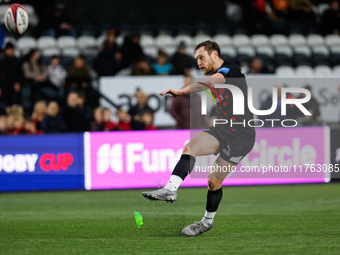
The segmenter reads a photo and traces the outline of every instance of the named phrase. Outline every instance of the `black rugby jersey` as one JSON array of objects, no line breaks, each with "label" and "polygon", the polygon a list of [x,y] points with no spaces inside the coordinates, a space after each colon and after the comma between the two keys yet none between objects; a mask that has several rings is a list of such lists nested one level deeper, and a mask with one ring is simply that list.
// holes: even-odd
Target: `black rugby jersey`
[{"label": "black rugby jersey", "polygon": [[[230,90],[221,88],[215,88],[215,91],[211,91],[215,98],[217,106],[217,118],[222,119],[228,120],[228,124],[219,124],[215,125],[218,129],[236,137],[241,137],[253,139],[255,138],[255,130],[253,127],[249,127],[248,122],[249,120],[254,119],[253,113],[249,110],[248,103],[248,87],[246,81],[245,76],[239,66],[234,63],[230,61],[226,60],[218,70],[216,73],[221,73],[225,78],[225,84],[229,84],[234,85],[241,89],[243,93],[244,97],[244,115],[233,115],[233,96]],[[242,124],[237,124],[230,125],[231,120],[238,123],[242,123]],[[249,123],[252,125],[255,125],[254,121]],[[220,96],[217,99],[216,93]],[[244,127],[243,122],[246,126]]]}]

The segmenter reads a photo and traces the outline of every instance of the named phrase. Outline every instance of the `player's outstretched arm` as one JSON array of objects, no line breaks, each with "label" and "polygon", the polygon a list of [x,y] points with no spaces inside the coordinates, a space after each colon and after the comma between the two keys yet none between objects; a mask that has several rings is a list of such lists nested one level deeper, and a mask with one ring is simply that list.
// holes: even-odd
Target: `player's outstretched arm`
[{"label": "player's outstretched arm", "polygon": [[160,93],[159,95],[162,96],[166,94],[170,94],[171,96],[175,98],[179,96],[186,95],[191,93],[203,91],[199,88],[208,88],[204,85],[207,85],[213,87],[217,84],[222,84],[225,82],[225,78],[221,73],[217,73],[211,76],[200,80],[186,87],[179,89],[169,89]]}]

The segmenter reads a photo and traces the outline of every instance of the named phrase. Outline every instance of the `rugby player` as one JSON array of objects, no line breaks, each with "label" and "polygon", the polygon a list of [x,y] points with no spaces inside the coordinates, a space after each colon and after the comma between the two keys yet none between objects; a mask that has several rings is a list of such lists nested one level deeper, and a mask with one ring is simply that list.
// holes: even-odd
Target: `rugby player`
[{"label": "rugby player", "polygon": [[[214,163],[214,169],[222,168],[230,170],[240,162],[252,149],[255,141],[255,128],[241,125],[237,127],[226,125],[215,125],[199,133],[185,145],[180,159],[173,171],[168,182],[164,187],[154,191],[148,192],[143,192],[143,196],[151,200],[158,200],[172,202],[177,199],[177,190],[187,175],[191,173],[195,163],[195,157],[204,155],[220,154]],[[219,45],[215,42],[209,41],[205,41],[195,46],[194,57],[203,74],[211,74],[212,75],[181,89],[169,89],[159,94],[162,96],[169,94],[174,98],[192,93],[201,91],[200,88],[209,89],[216,95],[217,109],[217,117],[238,123],[248,123],[248,120],[253,119],[253,115],[250,111],[247,104],[247,84],[244,75],[239,66],[230,61],[221,59]],[[209,173],[208,180],[208,192],[207,197],[206,210],[202,220],[186,227],[181,232],[188,236],[196,236],[213,228],[215,215],[222,197],[222,182],[230,172],[214,172]],[[215,84],[231,84],[236,86],[242,90],[244,97],[244,115],[237,115],[233,116],[233,98],[230,89],[214,89]]]}]

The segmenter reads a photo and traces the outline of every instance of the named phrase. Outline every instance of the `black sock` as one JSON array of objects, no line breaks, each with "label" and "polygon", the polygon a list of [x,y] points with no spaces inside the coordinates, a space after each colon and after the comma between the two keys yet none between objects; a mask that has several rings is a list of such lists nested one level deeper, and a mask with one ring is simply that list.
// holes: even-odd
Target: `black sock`
[{"label": "black sock", "polygon": [[222,186],[220,189],[213,191],[208,190],[207,199],[206,210],[209,212],[216,212],[220,202],[222,198]]},{"label": "black sock", "polygon": [[187,175],[190,174],[193,168],[195,163],[195,159],[193,156],[186,154],[182,154],[181,158],[180,159],[175,167],[173,172],[172,174],[180,177],[184,180]]}]

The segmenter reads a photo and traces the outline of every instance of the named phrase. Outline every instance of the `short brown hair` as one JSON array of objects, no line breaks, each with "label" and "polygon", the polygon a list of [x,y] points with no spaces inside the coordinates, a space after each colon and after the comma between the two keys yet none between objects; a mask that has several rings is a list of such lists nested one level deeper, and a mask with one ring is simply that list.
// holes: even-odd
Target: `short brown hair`
[{"label": "short brown hair", "polygon": [[207,51],[209,55],[214,51],[216,50],[218,53],[218,57],[220,57],[220,49],[219,45],[215,42],[208,40],[206,41],[205,41],[201,43],[196,46],[194,52],[199,49],[199,48],[204,47],[205,51]]}]

